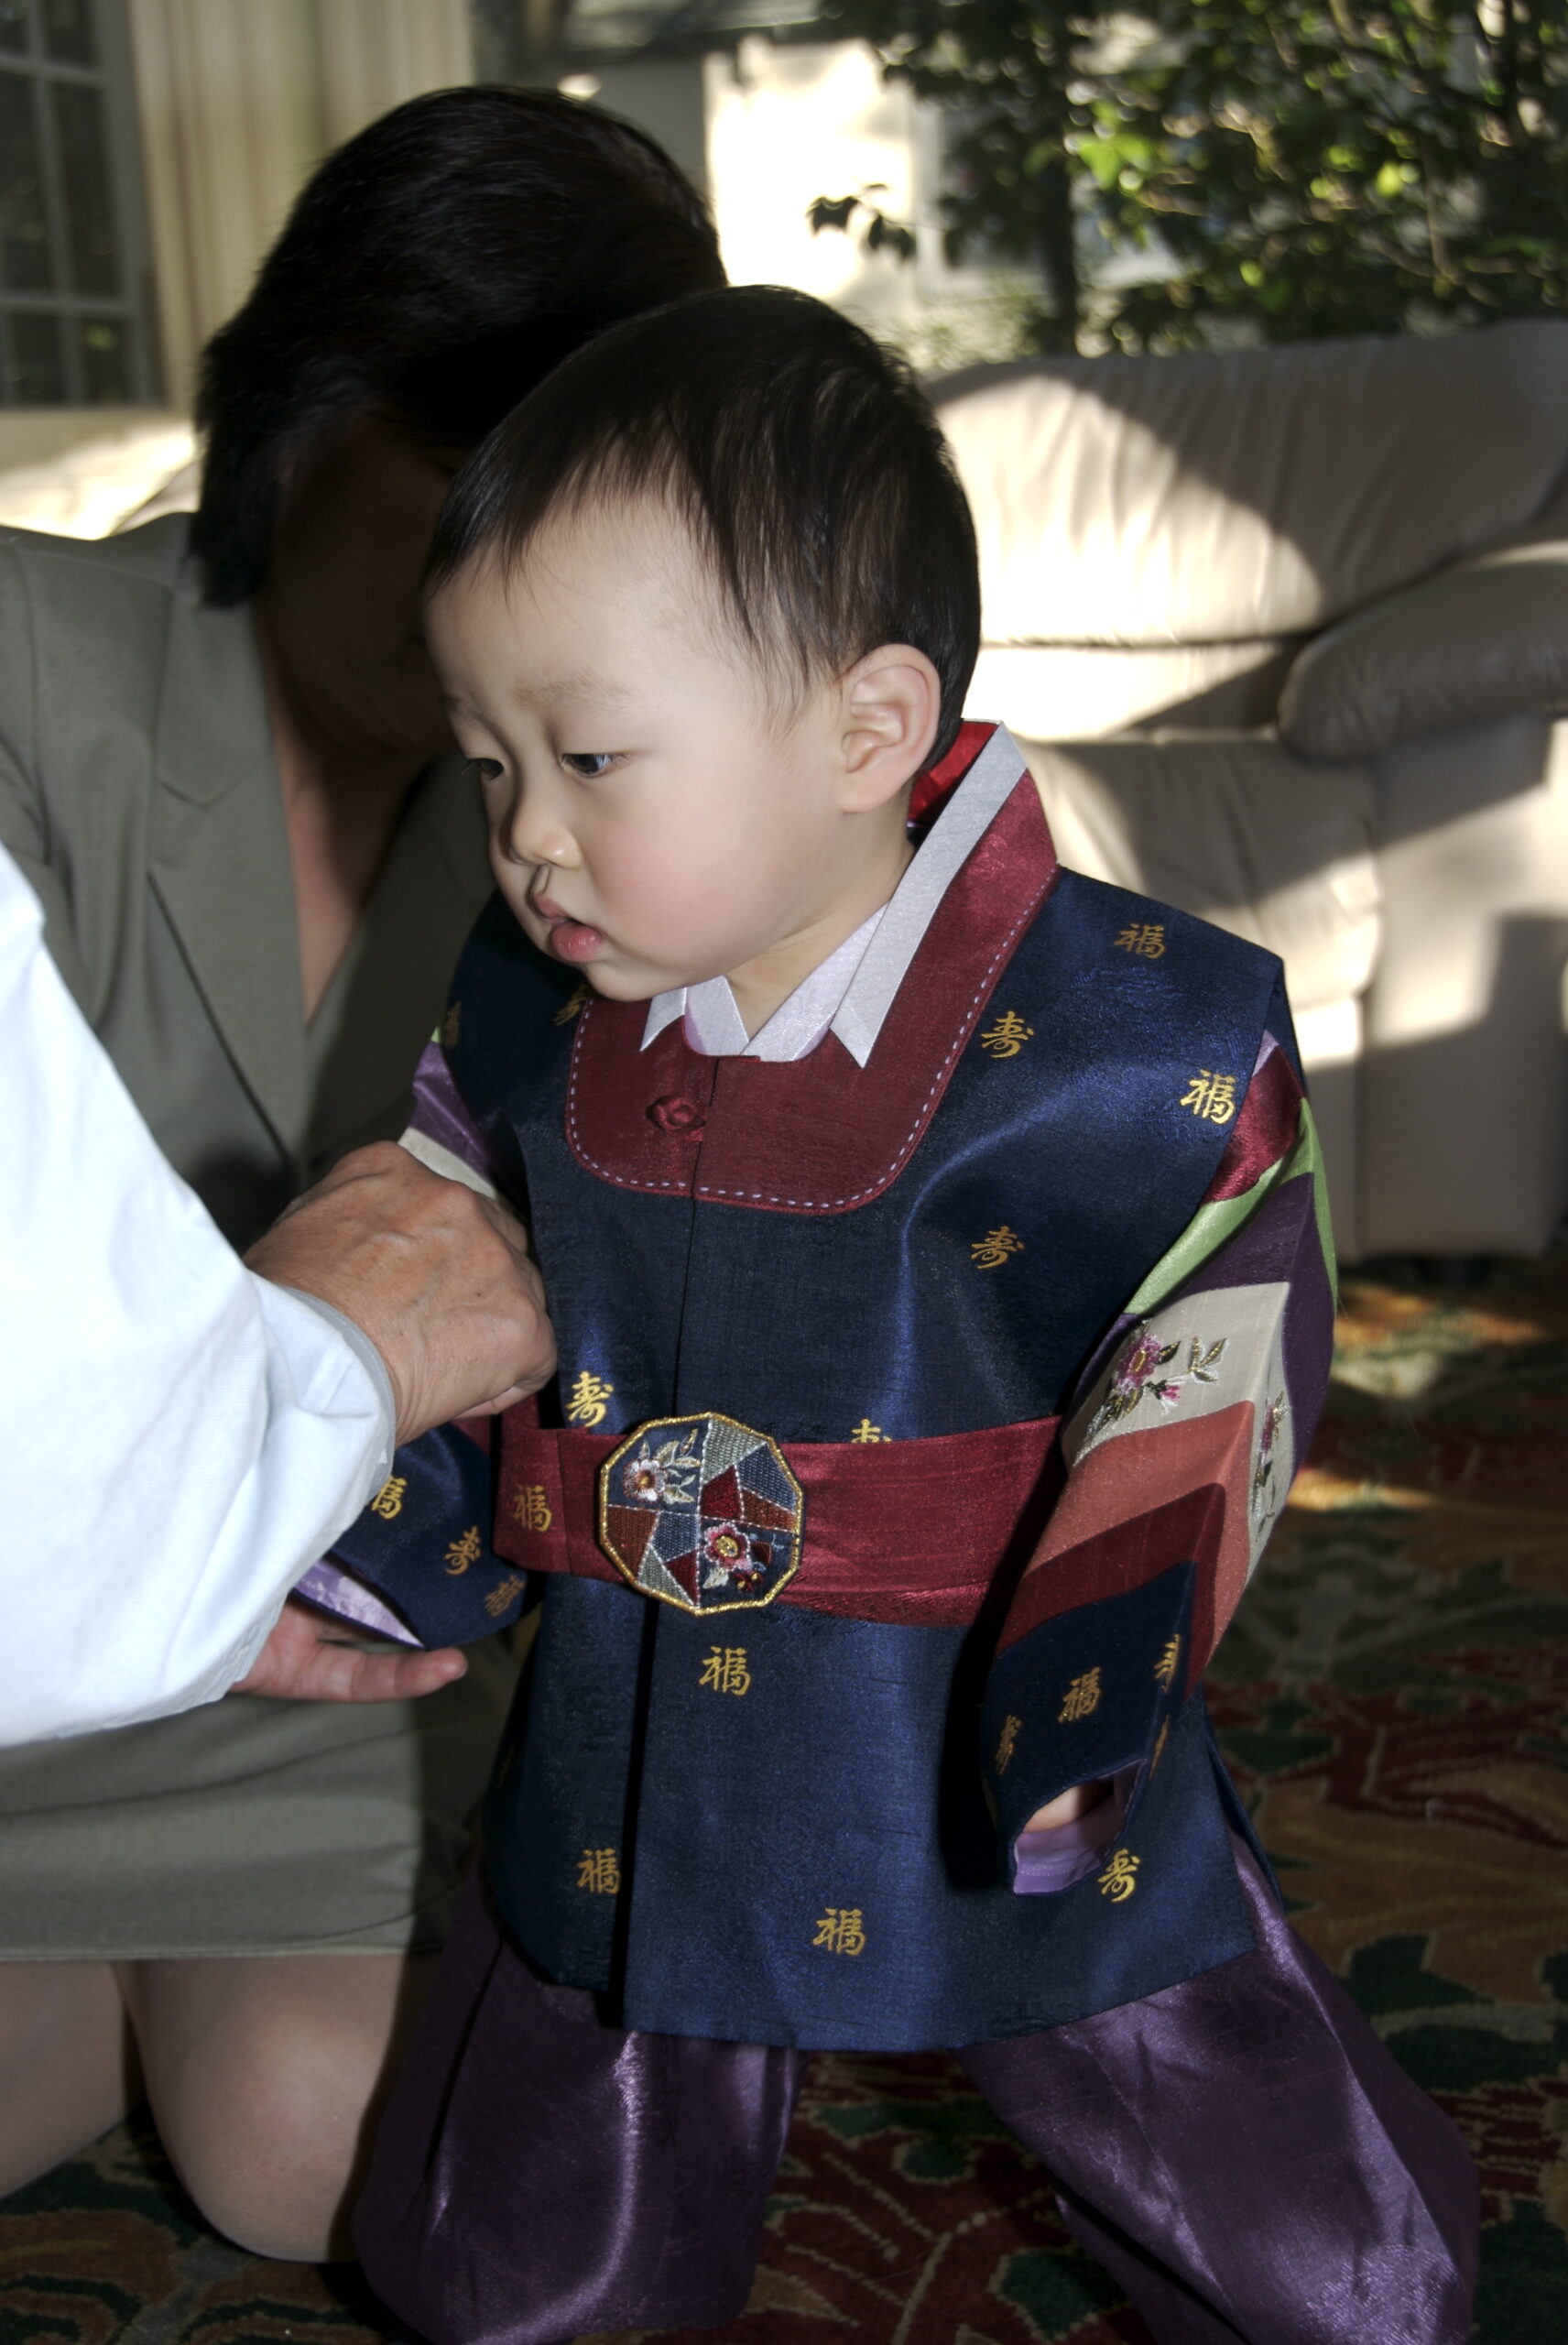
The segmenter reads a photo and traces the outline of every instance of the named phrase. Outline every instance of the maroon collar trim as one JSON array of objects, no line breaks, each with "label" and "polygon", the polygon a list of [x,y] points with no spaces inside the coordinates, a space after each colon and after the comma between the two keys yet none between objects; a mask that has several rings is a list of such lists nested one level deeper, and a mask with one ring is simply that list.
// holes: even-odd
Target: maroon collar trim
[{"label": "maroon collar trim", "polygon": [[[593,998],[577,1020],[565,1101],[566,1140],[583,1169],[615,1186],[767,1211],[836,1213],[865,1205],[891,1184],[918,1146],[1009,958],[1056,882],[1059,868],[1032,777],[1027,770],[945,892],[863,1069],[831,1031],[805,1059],[782,1063],[692,1052],[677,1020],[643,1050],[647,1005]],[[964,747],[976,755],[991,729],[975,727]]]}]

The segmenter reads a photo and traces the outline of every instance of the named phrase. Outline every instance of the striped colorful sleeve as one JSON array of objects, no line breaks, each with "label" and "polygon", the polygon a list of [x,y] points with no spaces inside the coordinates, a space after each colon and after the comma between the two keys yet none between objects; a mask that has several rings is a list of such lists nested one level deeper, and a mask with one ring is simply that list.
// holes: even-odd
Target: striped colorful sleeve
[{"label": "striped colorful sleeve", "polygon": [[1065,1658],[1085,1637],[1106,1663],[1094,1676],[1102,1772],[1150,1761],[1163,1723],[1191,1693],[1255,1570],[1312,1436],[1328,1382],[1334,1303],[1334,1271],[1321,1151],[1284,1017],[1279,1017],[1285,1042],[1267,1032],[1225,1158],[1193,1219],[1149,1272],[1100,1346],[1071,1402],[1062,1432],[1064,1487],[1008,1605],[986,1697],[983,1732],[1018,1757],[996,1781],[999,1827],[1011,1835],[1032,1810],[1084,1776],[1072,1753],[1086,1740],[1059,1733]]},{"label": "striped colorful sleeve", "polygon": [[[1312,1437],[1326,1388],[1332,1345],[1335,1272],[1322,1156],[1310,1106],[1289,1051],[1268,1032],[1228,1150],[1195,1216],[1133,1295],[1079,1388],[1062,1432],[1067,1483],[1014,1598],[1001,1642],[1004,1648],[1070,1605],[1145,1582],[1156,1568],[1149,1542],[1197,1565],[1192,1672],[1197,1674],[1236,1609]],[[1108,1582],[1109,1550],[1124,1551]]]}]

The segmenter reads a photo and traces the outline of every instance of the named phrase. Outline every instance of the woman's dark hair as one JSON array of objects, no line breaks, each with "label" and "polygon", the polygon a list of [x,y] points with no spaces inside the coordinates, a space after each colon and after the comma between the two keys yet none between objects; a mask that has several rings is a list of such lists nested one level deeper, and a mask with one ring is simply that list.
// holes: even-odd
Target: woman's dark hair
[{"label": "woman's dark hair", "polygon": [[471,447],[565,354],[611,322],[724,280],[713,230],[701,199],[653,141],[613,117],[548,91],[471,86],[419,97],[386,115],[330,156],[301,191],[243,308],[205,347],[196,415],[207,437],[201,500],[191,533],[210,603],[228,606],[251,597],[265,579],[282,464],[289,453],[366,413],[389,417],[431,445]]},{"label": "woman's dark hair", "polygon": [[955,738],[979,641],[980,606],[976,547],[969,509],[936,420],[908,367],[841,314],[804,294],[766,286],[703,292],[612,328],[568,359],[500,424],[459,474],[436,528],[426,580],[437,584],[489,551],[509,570],[552,514],[651,496],[667,499],[697,539],[737,635],[767,662],[801,681],[843,673],[880,643],[909,643],[931,658],[943,687],[937,758]]}]

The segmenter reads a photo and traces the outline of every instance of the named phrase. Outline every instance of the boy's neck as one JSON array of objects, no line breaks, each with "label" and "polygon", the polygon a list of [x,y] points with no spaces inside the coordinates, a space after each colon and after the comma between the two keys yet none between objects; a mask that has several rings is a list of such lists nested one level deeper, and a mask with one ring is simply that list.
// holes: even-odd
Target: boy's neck
[{"label": "boy's neck", "polygon": [[820,918],[735,971],[724,973],[748,1038],[753,1038],[813,971],[890,900],[912,857],[914,848],[901,827],[889,856],[867,869]]}]

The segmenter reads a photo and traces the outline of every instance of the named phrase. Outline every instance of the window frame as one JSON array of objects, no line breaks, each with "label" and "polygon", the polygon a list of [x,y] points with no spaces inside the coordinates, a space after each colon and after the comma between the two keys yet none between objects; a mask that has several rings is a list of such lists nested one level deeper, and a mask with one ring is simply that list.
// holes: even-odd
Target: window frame
[{"label": "window frame", "polygon": [[[22,50],[0,49],[0,71],[27,84],[40,166],[41,196],[55,286],[49,291],[11,288],[0,272],[0,413],[116,412],[158,405],[162,392],[148,227],[125,0],[90,0],[98,56],[90,66],[52,59],[46,54],[41,0],[18,0],[28,33]],[[75,291],[71,258],[64,179],[52,90],[60,82],[93,89],[100,98],[106,148],[106,180],[118,262],[119,290],[112,296]],[[10,322],[16,314],[53,316],[60,322],[63,397],[50,401],[19,398]],[[93,399],[88,391],[78,323],[102,318],[114,320],[125,331],[124,388],[112,398]]]}]

